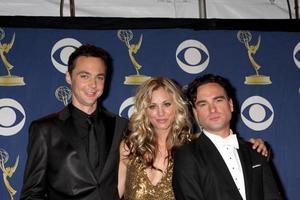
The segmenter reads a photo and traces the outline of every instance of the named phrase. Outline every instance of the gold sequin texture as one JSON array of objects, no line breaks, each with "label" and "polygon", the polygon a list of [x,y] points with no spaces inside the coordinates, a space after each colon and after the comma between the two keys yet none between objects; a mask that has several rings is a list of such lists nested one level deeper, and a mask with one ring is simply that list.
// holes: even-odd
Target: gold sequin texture
[{"label": "gold sequin texture", "polygon": [[124,199],[127,200],[161,200],[159,199],[168,200],[175,200],[175,199],[172,187],[172,179],[173,167],[173,163],[170,161],[168,169],[166,173],[157,185],[153,185],[148,178],[145,169],[144,165],[136,159],[128,162],[126,179]]}]

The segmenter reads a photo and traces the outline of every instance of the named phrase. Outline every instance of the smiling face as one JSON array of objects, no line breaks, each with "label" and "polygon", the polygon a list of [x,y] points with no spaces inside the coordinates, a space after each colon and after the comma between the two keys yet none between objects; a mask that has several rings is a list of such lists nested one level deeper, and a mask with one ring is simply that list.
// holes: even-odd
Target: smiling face
[{"label": "smiling face", "polygon": [[225,91],[219,84],[215,83],[208,83],[203,85],[202,85],[197,88],[197,94],[195,102],[195,106],[193,109],[195,117],[200,125],[206,130],[211,133],[219,135],[223,137],[227,136],[229,134],[230,126],[230,121],[232,116],[233,108],[233,104],[232,100],[228,98]]},{"label": "smiling face", "polygon": [[156,133],[164,132],[168,134],[170,130],[175,118],[175,102],[174,102],[172,97],[166,90],[161,87],[154,91],[153,91],[151,100],[149,105],[146,111],[147,116],[154,129]]},{"label": "smiling face", "polygon": [[71,75],[68,71],[66,74],[66,81],[71,85],[72,91],[72,104],[79,109],[88,114],[90,114],[96,109],[97,105],[97,99],[101,96],[103,92],[106,73],[106,68],[104,63],[102,59],[95,57],[79,56],[76,61],[75,67]]}]

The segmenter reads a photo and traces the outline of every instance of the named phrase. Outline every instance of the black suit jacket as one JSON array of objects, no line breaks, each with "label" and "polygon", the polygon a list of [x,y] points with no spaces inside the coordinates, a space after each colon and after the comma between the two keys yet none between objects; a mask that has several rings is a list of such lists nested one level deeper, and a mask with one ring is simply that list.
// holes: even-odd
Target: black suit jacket
[{"label": "black suit jacket", "polygon": [[[180,148],[176,151],[174,159],[173,186],[176,200],[243,200],[222,157],[215,146],[205,134],[201,134],[199,138]],[[238,152],[243,170],[247,200],[274,200],[281,199],[279,193],[277,186],[270,168],[269,164],[265,158],[252,149],[251,144],[243,141],[239,140],[239,147]]]},{"label": "black suit jacket", "polygon": [[84,145],[79,135],[76,131],[70,114],[69,107],[65,107],[62,111],[32,122],[29,129],[28,155],[24,177],[24,182],[21,194],[21,200],[35,200],[39,199],[60,200],[114,200],[119,199],[117,187],[118,179],[119,145],[123,135],[127,128],[127,120],[100,109],[98,110],[100,116],[96,126],[101,128],[100,153],[100,163],[103,163],[101,173],[96,175],[89,163]]}]

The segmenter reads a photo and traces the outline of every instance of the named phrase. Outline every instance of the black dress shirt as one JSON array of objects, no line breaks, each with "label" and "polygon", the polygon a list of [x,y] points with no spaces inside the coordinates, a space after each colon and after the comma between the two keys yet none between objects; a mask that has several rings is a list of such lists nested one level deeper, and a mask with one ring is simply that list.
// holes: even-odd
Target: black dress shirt
[{"label": "black dress shirt", "polygon": [[[76,129],[77,133],[81,138],[84,145],[85,147],[87,157],[89,153],[89,134],[88,136],[89,130],[89,124],[87,121],[88,118],[92,118],[94,122],[99,121],[98,111],[97,109],[90,115],[80,110],[74,106],[72,104],[71,109],[71,113],[73,121],[73,123]],[[99,143],[99,137],[96,137],[96,143],[99,148],[100,141]],[[97,128],[95,128],[96,134],[96,136],[99,136],[100,132]],[[100,173],[99,168],[94,169],[96,170],[95,173]],[[98,147],[98,151],[100,150]]]}]

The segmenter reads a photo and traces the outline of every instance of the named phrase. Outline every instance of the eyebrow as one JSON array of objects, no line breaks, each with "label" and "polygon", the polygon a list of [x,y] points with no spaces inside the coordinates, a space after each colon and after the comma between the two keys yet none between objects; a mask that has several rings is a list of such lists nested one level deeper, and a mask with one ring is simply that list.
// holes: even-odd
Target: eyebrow
[{"label": "eyebrow", "polygon": [[226,99],[226,96],[224,95],[221,95],[217,96],[213,98],[214,100],[217,99],[221,98],[222,99]]},{"label": "eyebrow", "polygon": [[[76,74],[92,74],[90,72],[84,71],[80,71]],[[106,73],[100,73],[95,76],[106,76]]]},{"label": "eyebrow", "polygon": [[91,74],[89,72],[85,71],[81,71],[77,72],[77,74]]},{"label": "eyebrow", "polygon": [[[161,102],[162,104],[165,103],[170,103],[174,101],[170,100],[166,99],[168,100],[165,100]],[[149,101],[149,105],[154,104],[158,104],[160,103],[150,102]]]},{"label": "eyebrow", "polygon": [[[214,100],[222,98],[220,99],[226,99],[226,96],[222,95],[218,95],[220,96],[213,97],[213,101]],[[197,101],[196,99],[195,104],[206,102],[208,101],[206,100],[199,100]]]}]

